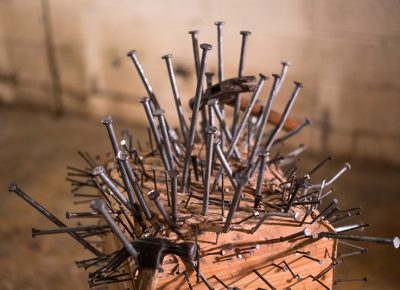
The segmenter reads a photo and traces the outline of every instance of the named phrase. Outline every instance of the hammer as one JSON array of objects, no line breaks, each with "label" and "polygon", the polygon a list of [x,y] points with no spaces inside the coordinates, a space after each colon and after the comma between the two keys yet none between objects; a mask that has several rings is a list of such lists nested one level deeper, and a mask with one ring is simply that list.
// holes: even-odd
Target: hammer
[{"label": "hammer", "polygon": [[158,278],[158,272],[165,256],[169,254],[179,256],[186,265],[192,265],[197,256],[197,246],[195,243],[189,242],[176,243],[165,238],[151,237],[143,238],[132,241],[129,241],[118,226],[109,213],[104,200],[98,199],[92,202],[90,207],[102,215],[120,240],[125,248],[138,266],[137,290],[152,290],[156,289]]}]

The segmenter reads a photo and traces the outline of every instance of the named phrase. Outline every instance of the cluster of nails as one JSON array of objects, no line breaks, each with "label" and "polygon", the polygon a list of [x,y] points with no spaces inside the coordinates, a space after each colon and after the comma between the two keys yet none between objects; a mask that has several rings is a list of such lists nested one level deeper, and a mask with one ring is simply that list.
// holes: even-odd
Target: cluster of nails
[{"label": "cluster of nails", "polygon": [[[207,71],[207,58],[213,46],[206,44],[198,44],[198,31],[190,31],[192,42],[197,83],[194,98],[190,101],[192,110],[189,127],[186,122],[170,54],[164,56],[179,120],[179,130],[171,128],[139,61],[136,51],[130,51],[128,55],[136,68],[147,92],[147,96],[140,99],[149,123],[149,146],[145,150],[138,142],[138,149],[134,148],[131,134],[124,130],[122,142],[118,142],[110,116],[103,118],[102,122],[106,127],[113,150],[114,161],[105,163],[85,152],[78,152],[86,163],[85,168],[69,167],[68,180],[73,186],[72,193],[78,198],[86,198],[82,202],[91,202],[92,212],[67,212],[67,218],[104,218],[107,224],[69,227],[38,203],[14,183],[8,189],[16,193],[54,223],[59,228],[50,230],[32,229],[32,236],[50,234],[67,233],[97,257],[91,259],[78,261],[77,265],[84,268],[97,267],[96,271],[89,275],[89,284],[93,286],[130,280],[131,276],[124,269],[131,258],[140,266],[141,250],[146,241],[152,246],[155,242],[166,243],[161,240],[154,240],[156,236],[162,236],[167,228],[185,242],[186,237],[179,231],[178,192],[187,193],[186,207],[192,198],[202,199],[201,215],[207,216],[210,203],[217,201],[221,206],[221,215],[225,217],[224,205],[229,204],[229,209],[222,232],[227,234],[234,224],[240,224],[254,218],[259,220],[249,232],[253,234],[262,226],[267,218],[273,216],[291,217],[299,222],[299,226],[323,220],[336,227],[335,232],[323,232],[313,235],[308,227],[289,236],[273,239],[268,242],[282,242],[302,237],[338,239],[340,244],[356,248],[355,252],[341,253],[323,273],[311,278],[324,286],[318,279],[338,264],[343,258],[365,253],[367,249],[349,243],[344,240],[390,244],[398,248],[400,243],[398,238],[390,239],[345,234],[345,232],[366,228],[368,224],[357,223],[349,225],[340,224],[360,214],[360,208],[340,209],[336,198],[317,214],[313,213],[334,190],[323,191],[351,167],[347,163],[336,175],[319,183],[311,183],[311,176],[332,157],[326,158],[302,177],[297,177],[297,157],[306,149],[303,145],[286,155],[277,154],[273,157],[268,156],[272,150],[311,123],[307,120],[278,138],[288,119],[289,114],[302,86],[300,82],[294,82],[294,89],[282,114],[272,130],[267,135],[266,126],[270,118],[272,105],[285,80],[289,65],[283,61],[280,74],[272,74],[273,84],[264,104],[254,113],[260,93],[268,77],[261,73],[257,82],[254,76],[243,76],[249,31],[241,31],[242,39],[238,76],[230,79],[224,79],[223,59],[223,22],[216,22],[218,34],[218,81],[213,83],[213,74]],[[248,217],[233,223],[244,189],[252,179],[257,181],[254,196],[254,210]],[[199,278],[208,288],[212,289],[200,270],[200,253],[196,237],[196,245],[186,243],[185,250],[174,253],[191,262]],[[159,159],[164,170],[169,210],[160,199],[155,168],[149,173],[147,158]],[[115,233],[124,246],[108,255],[99,251],[102,241],[90,241],[89,237],[101,237],[111,232]],[[155,224],[150,222],[155,218],[144,195],[143,183],[152,179],[155,187],[147,193],[164,220]],[[204,196],[195,196],[191,189],[192,171],[197,181],[201,175]],[[235,190],[231,201],[224,201],[224,185],[225,175]],[[263,203],[263,196],[269,193],[281,194],[280,202],[273,204]],[[266,171],[273,166],[282,169],[283,175],[274,174],[274,178],[266,180]],[[205,160],[198,160],[193,150],[205,143]],[[225,105],[233,106],[233,120],[230,126],[226,122]],[[275,289],[260,273],[253,271],[270,289]],[[221,199],[210,198],[210,192],[221,190]],[[96,188],[96,193],[80,193],[84,187]],[[304,212],[304,217],[292,210],[295,206]],[[224,256],[226,252],[222,251],[205,254]],[[291,268],[287,265],[275,265],[285,271]],[[214,275],[215,279],[228,289],[232,289]],[[303,257],[321,262],[304,252]],[[249,99],[245,99],[244,92],[252,93]],[[195,256],[188,254],[188,248],[196,252]],[[246,254],[258,249],[252,247]],[[242,156],[247,148],[247,157]],[[347,281],[340,278],[337,283]],[[215,181],[211,185],[212,174]],[[191,289],[190,281],[186,279]]]}]

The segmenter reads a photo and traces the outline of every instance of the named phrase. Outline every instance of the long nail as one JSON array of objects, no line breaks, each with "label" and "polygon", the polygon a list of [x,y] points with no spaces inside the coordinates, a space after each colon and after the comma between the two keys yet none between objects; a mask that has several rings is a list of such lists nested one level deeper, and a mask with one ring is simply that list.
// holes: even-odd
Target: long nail
[{"label": "long nail", "polygon": [[125,151],[119,151],[117,155],[117,159],[121,161],[127,173],[129,180],[132,185],[135,192],[137,198],[145,215],[145,216],[149,221],[152,217],[152,215],[145,200],[136,178],[130,165],[128,158],[129,158],[129,154]]},{"label": "long nail", "polygon": [[191,160],[193,168],[196,181],[200,180],[199,179],[198,170],[197,157],[196,155],[192,155],[191,158]]},{"label": "long nail", "polygon": [[178,116],[180,124],[181,133],[184,141],[184,143],[186,143],[187,133],[187,126],[185,121],[183,108],[181,102],[179,91],[177,85],[172,63],[172,54],[168,54],[162,57],[166,62],[169,77],[171,84],[172,89],[175,103]]},{"label": "long nail", "polygon": [[260,158],[259,173],[258,173],[256,189],[255,194],[255,199],[254,208],[258,208],[259,204],[261,200],[261,192],[262,184],[265,178],[265,172],[266,158],[268,157],[269,153],[270,152],[260,152],[259,154]]},{"label": "long nail", "polygon": [[287,241],[295,239],[302,237],[307,237],[311,236],[311,230],[308,228],[304,228],[303,230],[298,232],[284,237],[280,237],[279,240],[279,241],[284,242],[282,241]]},{"label": "long nail", "polygon": [[195,71],[197,79],[199,78],[200,62],[199,56],[199,52],[198,37],[199,31],[195,30],[191,30],[193,31],[189,31],[190,36],[191,35],[193,51],[195,67]]},{"label": "long nail", "polygon": [[166,151],[170,169],[175,169],[175,167],[172,150],[171,145],[171,143],[169,137],[165,120],[165,115],[164,117],[165,111],[162,109],[158,109],[152,114],[157,117],[158,117],[160,127]]},{"label": "long nail", "polygon": [[248,179],[246,176],[239,172],[236,177],[236,181],[237,185],[233,196],[231,205],[223,228],[223,232],[226,233],[228,232],[232,223],[233,218],[238,208],[240,201],[242,193],[244,187],[247,183]]},{"label": "long nail", "polygon": [[90,225],[88,226],[67,227],[57,228],[59,229],[44,230],[33,228],[32,229],[32,236],[33,238],[37,236],[43,235],[56,234],[68,233],[73,232],[97,232],[109,229],[109,225]]},{"label": "long nail", "polygon": [[109,214],[104,201],[100,199],[97,199],[92,202],[90,206],[91,206],[91,208],[95,210],[101,214],[117,236],[120,240],[126,249],[135,261],[138,264],[139,254],[137,251],[123,233],[122,231],[115,222],[111,215]]},{"label": "long nail", "polygon": [[[257,84],[252,96],[246,109],[239,123],[236,131],[233,137],[229,147],[225,155],[225,157],[228,161],[231,156],[236,146],[240,136],[250,115],[252,109],[265,82],[267,78],[264,74],[260,74],[260,78]],[[220,168],[215,178],[214,184],[213,187],[215,188],[219,182],[219,180],[224,169]]]},{"label": "long nail", "polygon": [[177,184],[177,180],[179,175],[179,171],[175,169],[173,169],[169,171],[168,174],[171,178],[171,194],[172,214],[172,219],[175,224],[178,218],[178,212],[177,207],[178,203],[177,196],[177,189],[178,185]]},{"label": "long nail", "polygon": [[232,288],[227,286],[224,282],[215,275],[213,275],[212,278],[213,278],[219,282],[225,289],[232,290]]},{"label": "long nail", "polygon": [[330,204],[323,210],[317,215],[313,218],[311,222],[310,222],[311,224],[315,222],[316,220],[324,215],[335,206],[337,206],[338,202],[338,201],[335,197]]},{"label": "long nail", "polygon": [[335,232],[338,233],[343,233],[345,232],[354,230],[359,229],[364,229],[364,228],[369,226],[369,224],[351,224],[353,225],[349,225],[338,227],[335,228]]},{"label": "long nail", "polygon": [[174,223],[170,217],[167,211],[163,205],[160,198],[160,194],[157,190],[153,190],[148,193],[148,197],[154,202],[157,208],[163,217],[166,222],[169,226],[169,227],[174,228],[176,227]]},{"label": "long nail", "polygon": [[[117,155],[120,150],[112,124],[113,121],[111,116],[107,115],[109,116],[104,117],[101,122],[106,126],[108,133],[113,149],[115,156]],[[117,160],[117,165],[121,174],[125,189],[127,193],[131,203],[134,204],[136,203],[135,198],[134,198],[131,186],[129,182],[127,174],[121,162]]]},{"label": "long nail", "polygon": [[[238,73],[238,77],[242,77],[243,76],[247,46],[248,37],[251,35],[251,31],[240,31],[241,36],[242,34],[242,39],[240,55]],[[236,126],[239,119],[240,113],[240,108],[241,98],[240,94],[237,94],[235,100],[235,104],[234,108],[233,117],[232,132],[236,132]]]},{"label": "long nail", "polygon": [[130,211],[136,216],[140,216],[140,215],[136,210],[134,207],[125,197],[113,183],[110,179],[105,173],[104,171],[105,171],[103,166],[96,166],[92,173],[94,177],[98,176],[105,183],[118,199],[123,204],[124,204],[126,208]]},{"label": "long nail", "polygon": [[154,104],[156,108],[160,108],[160,106],[152,88],[149,82],[144,73],[144,71],[142,67],[136,54],[136,50],[132,50],[126,54],[128,55],[126,56],[130,57],[135,66],[140,77],[146,90],[148,95]]},{"label": "long nail", "polygon": [[251,215],[243,219],[236,223],[239,224],[240,224],[252,218],[257,217],[258,217],[260,213],[259,212],[255,210]]},{"label": "long nail", "polygon": [[[234,188],[236,188],[237,184],[237,183],[234,177],[233,176],[233,172],[228,163],[222,151],[221,146],[221,141],[220,139],[216,139],[215,141],[214,139],[214,149],[221,164],[224,169],[224,171],[229,178],[231,183]],[[214,187],[213,186],[213,190],[215,190],[218,188]]]},{"label": "long nail", "polygon": [[219,21],[214,23],[217,27],[218,56],[218,78],[219,82],[222,82],[224,78],[224,72],[223,53],[223,27],[225,23],[223,21]]},{"label": "long nail", "polygon": [[253,271],[267,286],[268,284],[268,287],[272,290],[276,290],[276,288],[269,282],[255,269],[253,269]]},{"label": "long nail", "polygon": [[[52,222],[59,227],[67,227],[64,223],[57,218],[40,204],[36,201],[30,196],[18,187],[16,183],[11,183],[8,190],[15,193],[22,198],[38,211]],[[68,234],[83,246],[97,256],[102,256],[103,254],[88,242],[80,237],[79,235],[73,232],[69,233]]]},{"label": "long nail", "polygon": [[[329,186],[335,181],[343,174],[347,171],[351,169],[351,165],[348,163],[346,163],[344,167],[336,174],[330,179],[327,182],[326,180],[325,186]],[[311,189],[320,187],[322,185],[318,184],[311,185]]]},{"label": "long nail", "polygon": [[273,79],[274,77],[272,88],[271,88],[269,96],[265,106],[264,106],[260,120],[260,122],[257,133],[255,137],[254,144],[248,159],[247,163],[250,168],[253,166],[254,157],[255,157],[258,150],[259,145],[262,139],[265,134],[265,128],[271,109],[272,105],[277,94],[278,93],[277,88],[280,79],[279,75],[273,74]]},{"label": "long nail", "polygon": [[187,180],[190,160],[192,152],[197,122],[198,114],[201,102],[202,96],[202,87],[204,79],[204,75],[206,70],[208,54],[208,51],[212,49],[212,46],[208,44],[201,44],[200,46],[202,50],[202,55],[199,76],[197,83],[195,97],[189,133],[186,145],[185,160],[184,158],[183,171],[182,182],[181,186],[180,191],[183,192],[187,189]]},{"label": "long nail", "polygon": [[142,103],[152,131],[154,137],[160,154],[165,168],[166,170],[170,170],[169,163],[162,147],[161,138],[159,134],[157,126],[153,116],[152,111],[150,105],[150,98],[146,97],[142,97],[140,100],[141,104]]},{"label": "long nail", "polygon": [[273,146],[279,145],[288,139],[294,136],[304,129],[306,127],[313,124],[312,123],[307,117],[302,124],[301,124],[296,128],[286,133],[286,134],[279,138],[274,141]]},{"label": "long nail", "polygon": [[[223,115],[218,105],[218,101],[217,99],[213,99],[209,101],[208,100],[208,105],[211,106],[211,107],[215,113],[220,124],[220,126],[222,130],[227,138],[229,142],[232,142],[232,136],[231,132],[227,126]],[[236,158],[241,159],[241,155],[239,151],[235,146],[233,153],[234,153],[235,157]]]},{"label": "long nail", "polygon": [[213,150],[214,136],[217,132],[217,128],[212,126],[208,126],[206,130],[207,134],[206,159],[205,182],[204,187],[203,200],[202,215],[207,215],[208,213],[209,198],[210,192],[210,180],[212,171],[213,157]]},{"label": "long nail", "polygon": [[298,82],[294,82],[295,86],[295,88],[287,104],[277,125],[274,129],[269,138],[265,146],[265,150],[270,152],[270,149],[276,137],[282,128],[287,119],[287,118],[296,99],[299,93],[300,89],[300,88],[304,86],[302,84]]},{"label": "long nail", "polygon": [[285,217],[292,218],[298,221],[300,216],[300,214],[298,213],[294,213],[276,212],[268,212],[268,211],[264,213],[264,214],[260,219],[258,223],[251,229],[250,233],[253,234],[256,232],[268,217],[276,216],[279,217]]},{"label": "long nail", "polygon": [[320,232],[317,237],[333,238],[331,239],[348,240],[366,242],[392,245],[397,250],[400,246],[400,240],[398,237],[390,238],[373,237],[365,236],[350,235],[338,233]]}]

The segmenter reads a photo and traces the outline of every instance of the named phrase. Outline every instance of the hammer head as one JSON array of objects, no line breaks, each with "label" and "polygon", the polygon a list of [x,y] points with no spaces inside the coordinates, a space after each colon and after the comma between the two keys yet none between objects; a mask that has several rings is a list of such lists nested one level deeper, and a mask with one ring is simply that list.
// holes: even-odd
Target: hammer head
[{"label": "hammer head", "polygon": [[195,260],[197,253],[197,247],[195,243],[189,242],[176,243],[163,238],[150,237],[133,241],[132,244],[139,253],[139,268],[159,269],[162,263],[164,256],[170,254],[178,256],[185,262],[191,263]]}]

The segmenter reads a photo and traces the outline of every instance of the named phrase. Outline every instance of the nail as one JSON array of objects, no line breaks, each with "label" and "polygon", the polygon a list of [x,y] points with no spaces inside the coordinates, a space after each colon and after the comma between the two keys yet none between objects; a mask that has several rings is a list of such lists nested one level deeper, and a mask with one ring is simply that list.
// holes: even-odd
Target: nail
[{"label": "nail", "polygon": [[341,259],[352,256],[363,254],[367,252],[367,250],[365,247],[363,250],[350,252],[351,253],[347,253],[341,254],[343,253],[338,253],[337,258]]},{"label": "nail", "polygon": [[273,103],[276,96],[278,92],[277,89],[279,82],[280,78],[279,75],[273,74],[273,78],[274,78],[272,87],[267,101],[266,104],[263,109],[262,114],[260,118],[260,122],[257,133],[255,137],[254,144],[248,159],[247,163],[249,168],[248,171],[252,173],[253,162],[260,143],[262,139],[265,134],[265,128],[271,109]]},{"label": "nail", "polygon": [[310,176],[323,166],[326,162],[331,160],[334,158],[331,156],[329,156],[327,157],[319,163],[312,169],[309,171],[308,175],[310,175]]},{"label": "nail", "polygon": [[148,136],[149,140],[150,150],[151,150],[151,154],[154,155],[154,150],[155,152],[152,139],[151,135],[151,131],[150,127],[147,127]]},{"label": "nail", "polygon": [[200,63],[199,56],[199,52],[198,37],[199,31],[195,30],[191,31],[189,31],[190,36],[191,35],[193,51],[195,65],[195,69],[197,80],[199,77]]},{"label": "nail", "polygon": [[338,202],[338,201],[335,197],[330,204],[316,216],[314,217],[310,223],[310,224],[314,223],[317,219],[321,217],[325,214],[335,206],[337,206]]},{"label": "nail", "polygon": [[273,144],[273,146],[279,145],[288,139],[294,136],[304,129],[306,127],[313,124],[312,123],[307,117],[302,124],[301,124],[296,128],[290,131],[281,137],[275,140]]},{"label": "nail", "polygon": [[224,72],[223,53],[223,27],[225,23],[223,21],[219,21],[214,23],[217,27],[217,31],[218,49],[218,78],[219,82],[222,82],[224,78]]},{"label": "nail", "polygon": [[[233,137],[229,147],[225,155],[225,157],[228,161],[234,151],[234,149],[244,128],[253,107],[264,84],[267,79],[266,75],[260,74],[260,78],[258,82],[251,98],[249,101],[249,104],[246,109],[243,115],[238,124],[237,129]],[[216,187],[219,182],[219,180],[224,169],[220,168],[215,178],[214,184],[213,187],[216,188]]]},{"label": "nail", "polygon": [[292,218],[299,221],[300,215],[298,212],[294,213],[278,212],[268,212],[268,211],[264,213],[264,214],[260,219],[258,223],[251,229],[250,233],[253,234],[255,233],[268,217],[276,216],[279,217],[285,217]]},{"label": "nail", "polygon": [[[220,124],[220,126],[222,130],[227,138],[229,142],[232,142],[232,136],[231,132],[227,126],[223,114],[220,109],[218,105],[218,100],[216,99],[212,99],[206,103],[210,106],[215,113]],[[236,159],[241,159],[241,155],[239,151],[235,146],[233,153],[234,153]]]},{"label": "nail", "polygon": [[179,171],[175,169],[173,169],[169,171],[168,174],[171,178],[171,194],[172,214],[172,219],[175,224],[178,218],[178,212],[177,207],[178,203],[177,196],[177,189],[178,185],[177,184],[177,180],[179,175]]},{"label": "nail", "polygon": [[202,256],[218,255],[223,256],[225,255],[225,251],[223,250],[219,250],[221,251],[207,253]]},{"label": "nail", "polygon": [[[341,176],[342,174],[351,169],[351,167],[349,163],[346,163],[344,167],[335,175],[325,183],[325,186],[329,186]],[[316,188],[320,187],[320,184],[314,184],[313,186],[312,184],[310,188]]]},{"label": "nail", "polygon": [[189,279],[187,275],[186,271],[183,272],[185,280],[188,285],[190,290],[193,290],[193,288]]},{"label": "nail", "polygon": [[[248,38],[251,34],[251,32],[249,31],[240,31],[241,36],[242,34],[242,39],[240,55],[238,73],[238,77],[242,77],[243,76],[245,61],[245,57],[246,55]],[[239,119],[240,113],[240,103],[241,97],[239,93],[238,95],[236,95],[233,117],[232,132],[236,132],[236,126]]]},{"label": "nail", "polygon": [[154,167],[152,168],[153,178],[153,185],[155,190],[157,190],[157,186],[156,171]]},{"label": "nail", "polygon": [[157,117],[158,117],[160,127],[167,155],[168,162],[171,169],[175,169],[175,166],[171,147],[171,143],[169,137],[165,120],[165,115],[164,117],[165,111],[162,109],[158,109],[152,114]]},{"label": "nail", "polygon": [[146,218],[149,220],[152,218],[152,215],[145,200],[136,178],[131,167],[128,158],[129,160],[129,154],[125,151],[119,151],[117,155],[117,159],[121,161],[127,173],[128,178],[133,187],[136,197],[139,202],[144,213]]},{"label": "nail", "polygon": [[184,145],[186,143],[187,131],[187,127],[184,116],[184,111],[182,106],[179,92],[172,63],[172,54],[168,54],[162,57],[165,61],[167,66],[168,73],[172,89],[176,108],[177,111],[180,124],[181,133],[184,141]]},{"label": "nail", "polygon": [[251,215],[243,219],[236,223],[239,224],[240,224],[252,218],[257,217],[259,216],[259,212],[255,210]]},{"label": "nail", "polygon": [[205,180],[203,198],[203,200],[202,215],[206,216],[208,213],[209,198],[210,192],[210,180],[212,171],[213,157],[213,150],[214,136],[217,132],[217,128],[213,126],[209,126],[206,130],[207,135],[206,156],[206,161]]},{"label": "nail", "polygon": [[206,77],[207,88],[210,88],[212,85],[212,79],[214,75],[214,73],[212,72],[207,72],[205,73]]},{"label": "nail", "polygon": [[317,237],[333,238],[333,239],[358,241],[382,244],[386,244],[391,245],[397,250],[400,246],[400,240],[398,237],[390,238],[386,238],[374,237],[364,236],[350,235],[338,233],[320,232]]},{"label": "nail", "polygon": [[[265,151],[270,151],[272,145],[276,137],[282,128],[287,119],[287,118],[296,99],[299,93],[300,89],[300,88],[304,86],[299,82],[294,82],[295,86],[295,88],[284,110],[278,123],[271,134],[270,135],[267,142],[265,146]],[[281,77],[281,82],[279,83],[282,83],[282,79]]]},{"label": "nail", "polygon": [[151,100],[154,104],[156,108],[160,108],[160,106],[152,88],[149,82],[144,73],[144,71],[142,67],[136,54],[136,50],[132,50],[126,54],[128,55],[126,56],[130,57],[135,66],[140,77],[147,92],[147,93]]},{"label": "nail", "polygon": [[113,183],[110,179],[105,173],[104,171],[105,171],[103,166],[99,166],[95,167],[92,173],[94,177],[99,177],[109,188],[122,204],[124,204],[127,209],[132,212],[135,216],[140,217],[140,215],[136,210],[134,207],[125,197]]},{"label": "nail", "polygon": [[306,258],[310,260],[314,261],[320,264],[321,265],[323,264],[324,260],[322,260],[312,257],[308,255],[304,255],[301,257]]},{"label": "nail", "polygon": [[353,225],[348,225],[334,228],[336,233],[341,233],[358,229],[364,229],[364,228],[369,226],[369,224],[351,224]]},{"label": "nail", "polygon": [[276,288],[269,282],[255,269],[253,269],[253,271],[264,283],[268,285],[268,287],[272,290],[276,290]]},{"label": "nail", "polygon": [[75,233],[80,232],[98,232],[104,230],[109,229],[109,225],[90,225],[88,226],[67,227],[64,227],[56,229],[44,230],[33,228],[32,229],[32,238],[35,238],[36,236],[45,235],[68,233],[75,232]]},{"label": "nail", "polygon": [[224,225],[223,232],[226,233],[229,231],[234,215],[236,212],[238,208],[240,201],[242,193],[244,187],[247,183],[248,179],[246,176],[239,172],[235,178],[237,185],[233,196],[231,205]]},{"label": "nail", "polygon": [[155,139],[157,147],[162,159],[165,169],[168,170],[170,169],[168,160],[167,159],[165,155],[165,153],[162,147],[161,138],[159,134],[155,120],[154,120],[152,112],[150,106],[150,98],[146,97],[142,97],[139,101],[143,104],[144,109],[149,122],[151,130]]},{"label": "nail", "polygon": [[285,260],[282,261],[282,262],[286,267],[289,271],[293,277],[293,278],[298,279],[300,279],[300,276],[298,274],[294,274],[294,273]]},{"label": "nail", "polygon": [[137,251],[126,237],[122,232],[109,213],[104,201],[100,199],[97,199],[92,202],[90,206],[91,206],[91,208],[95,210],[101,214],[117,236],[120,240],[128,252],[132,257],[135,261],[135,263],[138,263],[139,256]]},{"label": "nail", "polygon": [[259,171],[257,179],[257,182],[255,194],[255,199],[254,208],[258,208],[259,204],[261,200],[261,190],[263,182],[265,178],[265,171],[266,163],[266,159],[269,155],[269,152],[259,152],[260,160]]},{"label": "nail", "polygon": [[[233,187],[235,188],[237,187],[237,183],[233,175],[232,169],[230,167],[222,151],[221,146],[221,141],[220,139],[216,139],[214,142],[214,149],[221,164],[224,169],[224,171],[229,178]],[[218,185],[217,183],[217,187],[214,187],[213,186],[213,190],[215,190],[217,189]],[[215,186],[215,182],[214,185]]]},{"label": "nail", "polygon": [[317,278],[311,275],[308,276],[310,277],[314,280],[312,281],[315,281],[325,288],[325,289],[330,290],[331,290],[328,286],[323,283]]},{"label": "nail", "polygon": [[190,160],[194,141],[196,125],[197,125],[197,119],[201,101],[202,95],[202,86],[206,69],[207,63],[208,51],[212,49],[212,46],[208,44],[201,44],[200,46],[202,50],[202,55],[199,76],[197,83],[195,97],[189,133],[186,145],[186,149],[184,162],[183,167],[183,174],[181,187],[179,191],[183,192],[187,190],[187,180]]},{"label": "nail", "polygon": [[160,198],[160,194],[157,190],[153,190],[148,193],[148,197],[154,202],[157,208],[163,217],[165,221],[169,226],[171,228],[176,228],[176,227],[162,203]]},{"label": "nail", "polygon": [[227,289],[231,290],[232,288],[227,286],[224,282],[215,275],[213,275],[212,278],[213,278],[219,282],[225,289]]},{"label": "nail", "polygon": [[196,181],[200,180],[199,179],[198,170],[197,157],[196,155],[192,155],[191,158],[191,160],[195,176]]},{"label": "nail", "polygon": [[[23,199],[43,215],[59,227],[68,227],[41,205],[30,196],[21,189],[18,187],[16,183],[11,183],[8,190],[15,193]],[[102,256],[103,254],[88,242],[80,237],[79,235],[73,232],[69,233],[68,234],[83,246],[97,256]]]},{"label": "nail", "polygon": [[341,278],[337,279],[334,281],[334,285],[336,285],[340,283],[347,282],[367,282],[367,277],[362,277],[364,278]]},{"label": "nail", "polygon": [[281,242],[286,241],[287,241],[303,237],[307,237],[311,236],[312,233],[310,229],[308,228],[304,228],[303,230],[298,232],[284,237],[280,237],[279,239]]}]

